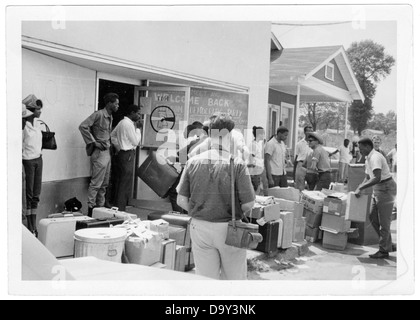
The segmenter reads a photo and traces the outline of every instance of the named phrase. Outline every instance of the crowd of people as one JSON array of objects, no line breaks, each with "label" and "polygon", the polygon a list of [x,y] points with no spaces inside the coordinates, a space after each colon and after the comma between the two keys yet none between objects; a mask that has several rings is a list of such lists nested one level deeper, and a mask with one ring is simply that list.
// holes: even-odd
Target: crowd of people
[{"label": "crowd of people", "polygon": [[[396,193],[396,185],[391,175],[386,158],[392,159],[392,167],[396,172],[396,148],[386,156],[379,148],[378,139],[361,138],[357,146],[360,150],[350,149],[350,141],[346,138],[341,147],[334,153],[329,153],[323,146],[323,137],[310,126],[304,128],[304,137],[296,146],[294,164],[289,160],[286,144],[289,132],[287,127],[280,125],[275,134],[267,141],[264,127],[253,127],[253,139],[248,145],[229,114],[217,113],[204,123],[194,122],[186,128],[185,136],[187,140],[186,147],[178,151],[178,158],[170,161],[183,163],[180,176],[167,195],[174,210],[192,216],[191,233],[197,274],[217,279],[246,279],[246,251],[225,244],[228,223],[231,219],[234,205],[237,220],[243,220],[245,212],[250,211],[254,205],[255,195],[267,195],[268,189],[274,187],[289,187],[287,168],[293,168],[294,187],[300,190],[321,190],[330,186],[331,180],[330,158],[336,152],[340,153],[339,168],[339,181],[346,181],[350,161],[366,161],[366,178],[356,191],[358,197],[365,188],[374,187],[374,205],[371,217],[374,226],[381,238],[380,251],[372,258],[384,258],[393,249],[389,231],[393,204]],[[113,115],[119,108],[119,95],[109,92],[104,98],[105,108],[93,113],[80,124],[79,129],[86,145],[86,151],[91,163],[91,177],[87,194],[88,216],[92,216],[93,207],[105,207],[110,177],[111,159],[116,159],[115,204],[120,211],[125,211],[132,189],[137,148],[140,144],[142,123],[141,106],[131,105],[127,107],[125,117],[116,127],[112,127]],[[28,229],[36,235],[36,212],[40,197],[42,181],[42,125],[39,119],[43,105],[33,94],[23,100],[22,117],[23,141],[23,206]],[[231,179],[235,181],[235,204],[231,200]],[[231,166],[235,168],[231,177]]]}]

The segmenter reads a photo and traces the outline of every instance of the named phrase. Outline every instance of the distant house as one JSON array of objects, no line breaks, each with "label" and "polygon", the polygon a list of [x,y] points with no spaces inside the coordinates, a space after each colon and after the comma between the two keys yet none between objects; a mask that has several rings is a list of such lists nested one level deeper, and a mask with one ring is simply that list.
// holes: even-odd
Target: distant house
[{"label": "distant house", "polygon": [[349,104],[356,100],[364,100],[364,95],[356,79],[343,46],[329,46],[327,47],[297,48],[284,48],[280,57],[271,63],[269,90],[269,109],[267,134],[270,135],[274,133],[280,121],[289,128],[289,139],[287,143],[288,148],[294,150],[298,137],[299,105],[303,103],[316,102],[345,102]]},{"label": "distant house", "polygon": [[380,135],[384,135],[384,132],[382,131],[370,129],[366,129],[362,131],[362,136],[367,136]]}]

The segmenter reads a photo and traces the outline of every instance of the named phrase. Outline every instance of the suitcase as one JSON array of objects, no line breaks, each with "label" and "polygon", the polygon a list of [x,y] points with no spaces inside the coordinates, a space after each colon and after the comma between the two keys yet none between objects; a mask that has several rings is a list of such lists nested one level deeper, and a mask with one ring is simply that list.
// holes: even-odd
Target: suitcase
[{"label": "suitcase", "polygon": [[130,219],[134,220],[138,218],[137,215],[121,211],[120,210],[119,212],[117,207],[110,208],[101,207],[97,208],[94,208],[92,213],[92,217],[95,219],[102,219],[117,218],[126,220],[130,220]]},{"label": "suitcase", "polygon": [[74,234],[77,222],[86,222],[94,219],[84,216],[73,216],[68,214],[62,217],[41,219],[39,223],[39,241],[57,258],[74,256]]},{"label": "suitcase", "polygon": [[175,262],[175,271],[178,271],[185,272],[185,264],[187,251],[186,253],[186,247],[177,245],[176,247]]},{"label": "suitcase", "polygon": [[283,221],[282,246],[281,244],[281,249],[287,249],[291,247],[293,242],[294,232],[294,221],[293,212],[286,211],[282,211],[284,212],[281,212],[281,218]]},{"label": "suitcase", "polygon": [[154,151],[152,151],[147,158],[143,163],[136,171],[136,175],[146,183],[156,194],[162,198],[164,198],[167,196],[168,192],[178,179],[180,175],[174,166],[169,163],[168,162],[165,157]]},{"label": "suitcase", "polygon": [[[263,237],[263,242],[259,243],[256,249],[258,251],[271,254],[277,252],[278,241],[279,235],[279,229],[280,225],[278,221],[269,221],[271,222],[267,222],[264,226],[259,226],[259,232]],[[256,223],[256,220],[252,219],[250,223]]]},{"label": "suitcase", "polygon": [[[191,217],[186,214],[182,214],[177,212],[167,212],[158,211],[148,214],[148,220],[154,220],[163,219],[169,223],[169,238],[172,239],[171,236],[176,237],[177,245],[184,246],[186,247],[185,271],[188,271],[194,268],[194,261],[193,256],[191,239],[190,232],[190,227]],[[186,233],[182,233],[180,229],[184,229]]]},{"label": "suitcase", "polygon": [[119,225],[123,224],[125,220],[124,219],[116,218],[111,218],[109,219],[97,219],[85,220],[77,221],[75,230],[77,231],[78,230],[88,228],[105,228],[117,225]]}]

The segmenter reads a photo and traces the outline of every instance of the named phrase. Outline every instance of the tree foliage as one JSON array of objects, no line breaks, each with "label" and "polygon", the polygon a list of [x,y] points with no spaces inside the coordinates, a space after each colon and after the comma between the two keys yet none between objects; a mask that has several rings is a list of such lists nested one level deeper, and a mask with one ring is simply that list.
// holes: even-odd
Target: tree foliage
[{"label": "tree foliage", "polygon": [[368,128],[370,129],[383,131],[385,135],[387,135],[393,132],[396,132],[397,126],[397,117],[395,112],[391,110],[385,115],[382,113],[374,114],[371,121],[368,124]]},{"label": "tree foliage", "polygon": [[305,103],[300,106],[300,111],[301,115],[299,119],[300,127],[303,127],[309,124],[312,125],[314,131],[320,130],[331,129],[344,130],[345,103]]},{"label": "tree foliage", "polygon": [[385,53],[385,47],[370,40],[364,40],[364,41],[352,43],[347,52],[353,71],[364,95],[365,95],[365,102],[358,101],[354,101],[349,110],[349,118],[352,128],[360,134],[366,128],[369,121],[373,115],[373,111],[372,100],[376,93],[377,83],[385,78],[389,75],[395,63],[395,59],[391,56]]}]

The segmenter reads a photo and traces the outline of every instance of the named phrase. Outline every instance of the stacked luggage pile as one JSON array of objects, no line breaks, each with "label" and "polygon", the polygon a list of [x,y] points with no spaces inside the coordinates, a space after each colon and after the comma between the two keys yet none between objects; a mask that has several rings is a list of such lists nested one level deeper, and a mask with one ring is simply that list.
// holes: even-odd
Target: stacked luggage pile
[{"label": "stacked luggage pile", "polygon": [[79,213],[73,213],[55,214],[41,220],[39,226],[39,239],[56,258],[67,258],[87,256],[95,256],[96,258],[120,263],[130,263],[185,272],[194,268],[189,226],[191,218],[186,215],[173,212],[168,213],[156,212],[149,214],[148,219],[141,221],[136,215],[119,211],[114,208],[110,209],[104,208],[94,208],[92,219]]}]

